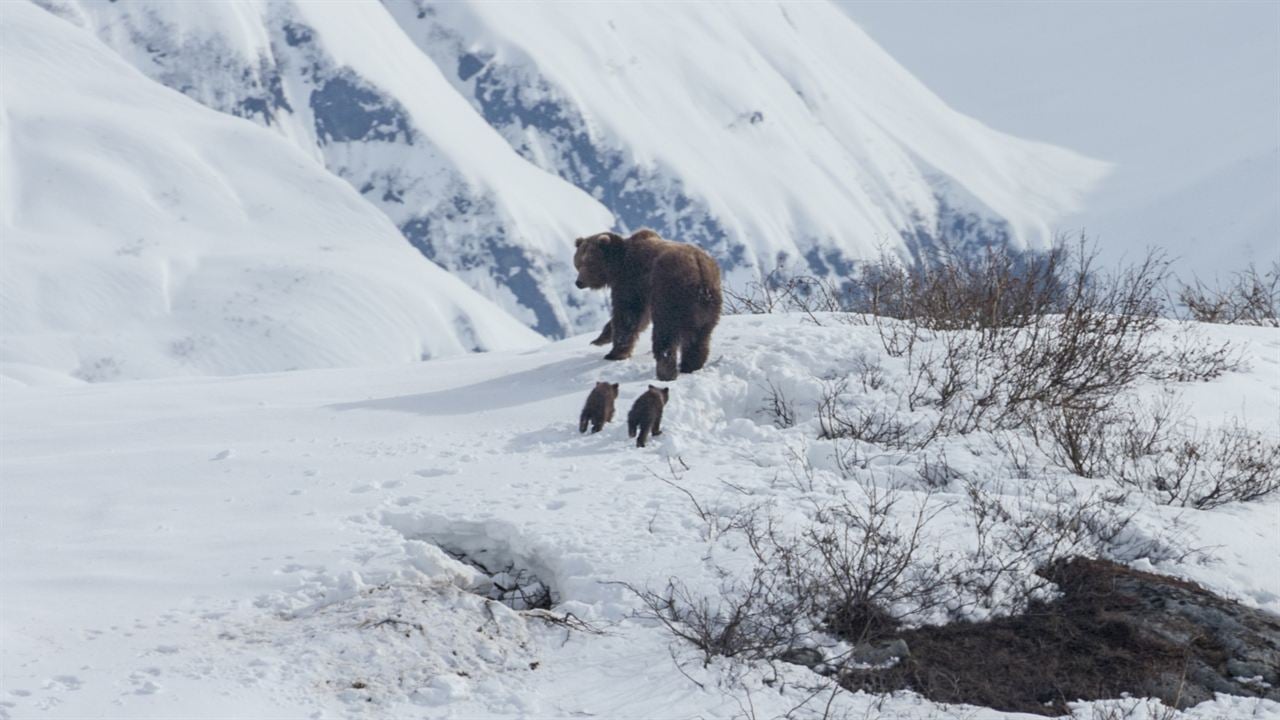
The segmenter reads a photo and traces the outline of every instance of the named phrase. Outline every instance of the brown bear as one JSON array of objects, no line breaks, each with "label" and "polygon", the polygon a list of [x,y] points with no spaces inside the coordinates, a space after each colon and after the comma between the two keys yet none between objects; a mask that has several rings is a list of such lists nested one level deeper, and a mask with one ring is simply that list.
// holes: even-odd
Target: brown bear
[{"label": "brown bear", "polygon": [[678,372],[693,372],[703,367],[709,355],[711,334],[719,320],[722,308],[720,269],[713,258],[697,246],[665,240],[648,229],[638,231],[628,238],[609,232],[577,239],[574,260],[579,288],[611,288],[612,316],[593,344],[614,343],[605,360],[621,360],[630,356],[639,333],[653,321],[653,350],[657,366],[657,379],[665,381],[675,380]]},{"label": "brown bear", "polygon": [[664,407],[669,398],[669,388],[660,388],[650,385],[647,391],[637,398],[628,413],[628,437],[637,437],[637,447],[645,447],[650,434],[656,436],[661,434],[661,422]]},{"label": "brown bear", "polygon": [[606,423],[612,421],[614,414],[614,404],[619,392],[619,385],[605,382],[597,382],[587,399],[580,415],[579,429],[580,433],[585,433],[590,424],[592,434],[600,431]]}]

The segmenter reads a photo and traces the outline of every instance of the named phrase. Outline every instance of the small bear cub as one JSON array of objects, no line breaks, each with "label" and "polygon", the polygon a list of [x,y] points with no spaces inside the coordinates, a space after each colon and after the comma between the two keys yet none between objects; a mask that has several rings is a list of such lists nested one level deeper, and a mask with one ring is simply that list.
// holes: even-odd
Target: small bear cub
[{"label": "small bear cub", "polygon": [[637,398],[630,410],[628,416],[628,437],[637,437],[638,431],[637,447],[645,447],[650,434],[656,436],[661,434],[661,422],[664,407],[669,397],[669,388],[660,388],[650,385],[647,391]]},{"label": "small bear cub", "polygon": [[590,424],[592,433],[599,432],[605,424],[613,419],[614,413],[614,404],[619,392],[619,387],[618,383],[597,382],[587,399],[580,416],[579,429],[580,433],[585,433]]}]

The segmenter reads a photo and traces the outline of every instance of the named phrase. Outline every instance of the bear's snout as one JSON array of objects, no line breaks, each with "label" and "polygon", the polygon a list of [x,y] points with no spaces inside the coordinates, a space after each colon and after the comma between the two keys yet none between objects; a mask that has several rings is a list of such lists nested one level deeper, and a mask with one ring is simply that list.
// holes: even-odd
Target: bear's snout
[{"label": "bear's snout", "polygon": [[586,285],[580,280],[577,280],[575,283],[577,288],[582,289],[586,289]]}]

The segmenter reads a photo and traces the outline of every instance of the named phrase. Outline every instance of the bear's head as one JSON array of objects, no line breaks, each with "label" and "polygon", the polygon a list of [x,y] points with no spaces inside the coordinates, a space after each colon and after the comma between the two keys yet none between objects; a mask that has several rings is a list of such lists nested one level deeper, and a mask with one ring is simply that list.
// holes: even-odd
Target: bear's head
[{"label": "bear's head", "polygon": [[616,399],[619,393],[619,384],[615,383],[611,384],[606,382],[597,382],[596,387],[602,391],[607,396]]},{"label": "bear's head", "polygon": [[614,270],[618,265],[625,251],[625,239],[615,233],[607,232],[583,238],[578,238],[575,243],[574,265],[578,272],[576,286],[581,289],[599,289],[610,285],[616,276]]},{"label": "bear's head", "polygon": [[648,386],[649,391],[657,394],[662,400],[664,405],[669,401],[669,387],[662,387],[662,388],[652,385]]}]

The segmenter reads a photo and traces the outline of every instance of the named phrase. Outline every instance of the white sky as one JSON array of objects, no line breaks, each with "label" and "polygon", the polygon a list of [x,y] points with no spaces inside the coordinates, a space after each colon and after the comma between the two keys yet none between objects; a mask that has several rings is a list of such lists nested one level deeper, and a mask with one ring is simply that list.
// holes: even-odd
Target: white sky
[{"label": "white sky", "polygon": [[1108,248],[1129,252],[1150,245],[1162,246],[1182,260],[1178,270],[1207,276],[1280,255],[1280,2],[1075,1],[1013,2],[991,0],[890,2],[875,0],[844,0],[841,7],[898,60],[953,107],[997,129],[1023,137],[1051,142],[1117,164],[1115,173],[1090,200],[1088,212],[1065,223],[1063,230],[1086,230]]}]

